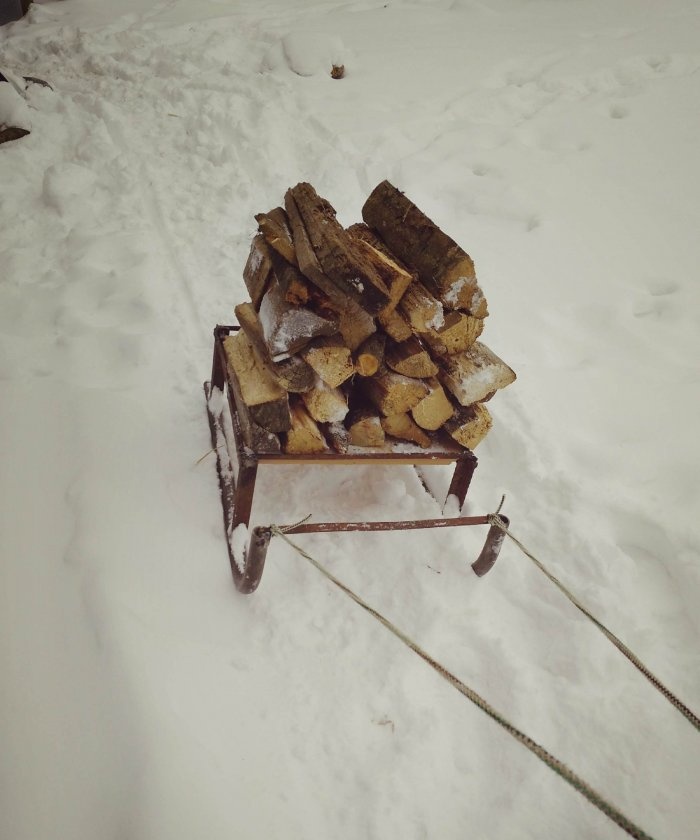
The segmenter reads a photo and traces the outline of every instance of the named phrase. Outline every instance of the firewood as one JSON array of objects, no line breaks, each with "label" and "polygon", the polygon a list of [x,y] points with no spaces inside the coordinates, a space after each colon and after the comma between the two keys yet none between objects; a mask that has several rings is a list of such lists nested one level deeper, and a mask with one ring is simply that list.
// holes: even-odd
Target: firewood
[{"label": "firewood", "polygon": [[337,336],[326,338],[318,338],[301,352],[302,357],[324,382],[332,388],[337,387],[354,374],[354,367],[350,351]]},{"label": "firewood", "polygon": [[323,432],[326,439],[333,449],[340,454],[346,454],[350,443],[348,432],[343,423],[329,423],[323,427]]},{"label": "firewood", "polygon": [[287,393],[275,376],[271,374],[267,366],[260,363],[244,331],[239,332],[224,339],[224,347],[229,365],[238,379],[242,400],[255,423],[271,432],[283,432],[290,428],[290,415]]},{"label": "firewood", "polygon": [[[294,305],[306,305],[310,303],[312,296],[311,286],[299,269],[288,261],[275,251],[271,249],[270,254],[273,271],[282,292],[287,303]],[[324,297],[320,291],[316,290],[319,297]],[[324,316],[324,312],[316,312]]]},{"label": "firewood", "polygon": [[[353,237],[348,234],[336,219],[335,212],[329,202],[319,196],[309,183],[300,183],[290,190],[321,270],[344,294],[355,300],[372,316],[386,306],[389,300],[388,289]],[[303,270],[301,255],[298,256]]]},{"label": "firewood", "polygon": [[364,221],[376,230],[395,255],[408,266],[418,271],[420,279],[448,308],[464,309],[476,317],[486,317],[487,305],[476,279],[473,261],[465,251],[460,247],[411,202],[407,197],[386,180],[376,187],[367,200],[362,211]]},{"label": "firewood", "polygon": [[259,230],[269,245],[285,259],[294,266],[299,267],[286,212],[283,207],[278,207],[267,213],[255,214],[255,219],[258,223]]},{"label": "firewood", "polygon": [[441,368],[438,375],[441,382],[457,399],[461,405],[468,406],[483,399],[491,392],[502,388],[513,382],[516,376],[513,370],[508,366],[485,345],[477,341],[472,347],[461,353],[445,357],[441,362]]},{"label": "firewood", "polygon": [[338,310],[338,326],[344,342],[352,351],[356,351],[363,342],[376,332],[376,325],[373,317],[351,299],[347,299],[344,306]]},{"label": "firewood", "polygon": [[330,300],[339,322],[339,329],[346,345],[352,350],[356,350],[362,342],[376,330],[373,317],[355,301],[338,288],[323,271],[319,263],[291,191],[287,191],[285,198],[285,206],[292,233],[295,248],[301,272]]},{"label": "firewood", "polygon": [[410,415],[406,413],[386,416],[382,418],[381,423],[382,427],[386,433],[394,437],[416,443],[423,448],[428,448],[431,443],[431,439],[413,420]]},{"label": "firewood", "polygon": [[460,408],[451,419],[445,423],[445,428],[452,438],[465,448],[472,450],[485,438],[492,425],[492,418],[487,408],[479,402],[471,406]]},{"label": "firewood", "polygon": [[386,336],[382,333],[376,332],[364,341],[357,350],[354,357],[355,372],[364,377],[373,376],[379,369],[384,359],[385,350]]},{"label": "firewood", "polygon": [[442,356],[462,352],[472,346],[482,333],[485,320],[457,311],[450,311],[445,315],[444,324],[437,329],[432,329],[420,334],[421,338],[428,344],[435,354]]},{"label": "firewood", "polygon": [[322,317],[306,308],[289,304],[285,299],[281,285],[274,274],[260,305],[259,315],[265,337],[272,359],[276,360],[295,353],[304,347],[314,338],[320,336],[329,336],[337,333],[337,323]]},{"label": "firewood", "polygon": [[363,239],[357,239],[357,244],[369,261],[386,286],[389,292],[389,302],[381,311],[385,314],[389,314],[395,309],[409,285],[414,281],[415,276],[398,265],[395,261]]},{"label": "firewood", "polygon": [[363,447],[382,447],[385,441],[385,435],[379,416],[375,413],[368,409],[358,409],[350,413],[346,421],[350,444]]},{"label": "firewood", "polygon": [[342,391],[338,388],[331,388],[318,377],[313,387],[302,395],[303,402],[312,418],[318,423],[337,423],[342,421],[348,412],[347,401]]},{"label": "firewood", "polygon": [[323,452],[328,448],[324,437],[317,424],[309,414],[302,403],[295,401],[290,405],[291,427],[285,436],[284,451],[289,454],[301,454]]},{"label": "firewood", "polygon": [[245,446],[257,453],[276,453],[281,451],[281,444],[277,435],[261,427],[253,420],[241,394],[240,385],[233,369],[229,365],[228,379],[229,386],[232,390],[237,412],[239,426]]},{"label": "firewood", "polygon": [[269,246],[261,235],[256,235],[252,241],[248,258],[243,273],[243,278],[249,293],[251,300],[256,311],[260,308],[260,302],[267,288],[272,266]]},{"label": "firewood", "polygon": [[442,305],[426,288],[421,282],[414,282],[406,290],[398,305],[398,309],[410,324],[413,329],[418,332],[425,332],[431,329],[439,329],[444,323],[444,314]]},{"label": "firewood", "polygon": [[411,413],[416,423],[422,428],[431,431],[435,431],[454,415],[454,408],[437,379],[430,379],[425,382],[430,389],[428,394],[415,406],[411,409]]},{"label": "firewood", "polygon": [[378,320],[386,333],[394,340],[398,342],[404,341],[411,337],[412,333],[411,327],[399,312],[396,310],[385,316],[382,312],[378,316]]},{"label": "firewood", "polygon": [[426,350],[417,337],[413,336],[406,341],[399,343],[393,343],[388,346],[386,353],[386,364],[394,371],[409,377],[422,378],[434,377],[438,369]]},{"label": "firewood", "polygon": [[429,388],[422,380],[410,378],[388,370],[383,374],[361,380],[361,388],[373,404],[386,416],[408,412],[423,399],[429,392]]},{"label": "firewood", "polygon": [[245,303],[235,306],[236,316],[240,325],[244,331],[261,363],[268,366],[280,383],[288,392],[299,393],[307,391],[314,385],[315,373],[305,361],[296,355],[274,363],[271,358],[260,320],[251,303]]}]

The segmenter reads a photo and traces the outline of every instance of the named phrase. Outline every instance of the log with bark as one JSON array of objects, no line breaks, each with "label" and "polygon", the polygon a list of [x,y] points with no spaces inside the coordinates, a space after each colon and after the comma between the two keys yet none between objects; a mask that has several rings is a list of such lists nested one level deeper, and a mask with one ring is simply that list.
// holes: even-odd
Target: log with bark
[{"label": "log with bark", "polygon": [[255,219],[258,223],[259,230],[269,245],[291,264],[298,267],[297,259],[288,218],[283,207],[278,207],[266,213],[256,214]]},{"label": "log with bark", "polygon": [[437,379],[433,378],[426,381],[429,391],[425,397],[411,409],[412,417],[421,428],[431,431],[435,431],[445,424],[454,414],[454,407]]},{"label": "log with bark", "polygon": [[415,335],[402,343],[392,343],[388,346],[385,357],[387,366],[396,372],[413,378],[432,378],[437,374],[438,368],[429,355],[427,351]]},{"label": "log with bark", "polygon": [[302,402],[297,397],[290,405],[290,427],[284,437],[284,452],[290,454],[310,454],[326,451],[328,447],[324,436],[316,423],[310,415]]},{"label": "log with bark", "polygon": [[373,377],[360,380],[360,387],[371,403],[377,407],[384,416],[404,413],[409,411],[415,406],[428,394],[429,388],[422,380],[410,378],[391,371],[386,371]]},{"label": "log with bark", "polygon": [[385,442],[385,435],[379,415],[373,410],[366,408],[362,408],[351,411],[346,420],[346,425],[350,444],[362,447],[382,447]]},{"label": "log with bark", "polygon": [[462,406],[468,406],[483,400],[492,392],[503,388],[514,381],[516,377],[515,372],[484,344],[476,342],[472,347],[462,353],[444,357],[438,376],[439,380],[454,396]]},{"label": "log with bark", "polygon": [[382,427],[386,433],[396,438],[416,443],[423,448],[428,448],[431,444],[431,440],[424,430],[417,425],[408,413],[390,415],[380,419]]},{"label": "log with bark", "polygon": [[312,342],[301,353],[303,359],[328,386],[336,388],[352,376],[355,370],[349,348],[345,346],[339,337],[334,336],[329,338],[320,338]]},{"label": "log with bark", "polygon": [[473,262],[470,256],[424,214],[401,192],[386,180],[376,187],[367,200],[362,211],[364,221],[377,232],[394,254],[408,266],[418,272],[421,282],[428,287],[446,307],[463,309],[475,316],[484,318],[487,314],[486,301],[477,282]]}]

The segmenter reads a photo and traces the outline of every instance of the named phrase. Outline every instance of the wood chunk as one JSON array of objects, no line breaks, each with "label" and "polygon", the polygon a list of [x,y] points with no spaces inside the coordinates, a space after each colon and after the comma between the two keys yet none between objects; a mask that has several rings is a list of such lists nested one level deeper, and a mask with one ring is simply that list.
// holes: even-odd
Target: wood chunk
[{"label": "wood chunk", "polygon": [[421,428],[431,431],[435,431],[454,415],[454,408],[437,379],[430,379],[426,383],[430,389],[428,394],[415,406],[410,410],[415,421]]},{"label": "wood chunk", "polygon": [[244,303],[236,306],[235,311],[238,322],[248,338],[261,364],[266,365],[277,378],[287,392],[299,393],[307,391],[313,386],[315,378],[314,372],[299,356],[293,356],[278,362],[273,362],[265,338],[261,322],[251,303]]},{"label": "wood chunk", "polygon": [[408,412],[423,399],[429,392],[429,388],[422,380],[410,378],[390,371],[383,374],[361,380],[361,386],[364,392],[373,404],[386,416]]},{"label": "wood chunk", "polygon": [[243,278],[247,288],[254,307],[257,311],[268,284],[272,267],[272,262],[270,254],[270,249],[262,235],[256,235],[252,241],[248,258],[243,273]]},{"label": "wood chunk", "polygon": [[318,377],[313,387],[302,395],[303,401],[310,415],[316,422],[325,423],[339,423],[344,419],[348,412],[347,398],[339,388],[331,388]]},{"label": "wood chunk", "polygon": [[411,327],[399,312],[395,310],[388,315],[380,313],[378,317],[379,322],[389,337],[398,342],[404,341],[411,337],[412,333]]},{"label": "wood chunk", "polygon": [[384,445],[385,435],[379,415],[368,409],[359,409],[350,413],[346,422],[350,444],[363,447],[380,447]]},{"label": "wood chunk", "polygon": [[399,310],[409,323],[413,330],[420,332],[425,332],[431,329],[437,329],[444,324],[444,314],[442,304],[419,282],[414,282],[408,288],[401,299],[398,305]]},{"label": "wood chunk", "polygon": [[406,413],[387,416],[382,418],[381,423],[382,427],[386,433],[396,438],[410,441],[416,443],[423,448],[428,448],[431,443],[431,439],[413,420],[410,415]]},{"label": "wood chunk", "polygon": [[268,431],[276,433],[286,431],[290,426],[290,415],[287,393],[266,365],[260,363],[249,340],[243,330],[225,338],[223,343],[227,358],[228,364],[235,374],[239,383],[242,400],[248,410],[253,421]]},{"label": "wood chunk", "polygon": [[462,353],[448,356],[441,360],[441,368],[438,375],[441,382],[457,399],[461,405],[468,406],[485,398],[491,392],[505,387],[516,379],[514,371],[508,366],[485,345],[477,341],[472,347]]},{"label": "wood chunk", "polygon": [[326,451],[327,445],[324,437],[317,424],[309,414],[302,403],[295,401],[290,405],[291,427],[285,437],[284,452],[290,454],[301,454],[321,452]]},{"label": "wood chunk", "polygon": [[[293,305],[308,305],[312,297],[312,290],[310,284],[299,270],[276,252],[271,249],[270,254],[273,270],[286,301]],[[320,296],[324,295],[320,291],[315,290]]]},{"label": "wood chunk", "polygon": [[492,425],[492,418],[487,408],[479,402],[474,405],[458,409],[453,418],[445,422],[445,428],[454,440],[467,449],[473,450],[486,436]]},{"label": "wood chunk", "polygon": [[[388,289],[354,238],[348,234],[336,219],[335,212],[329,202],[319,196],[310,184],[303,182],[288,190],[294,200],[321,271],[347,296],[357,301],[370,315],[374,315],[386,306],[389,301]],[[304,271],[301,254],[297,250],[300,265]]]},{"label": "wood chunk", "polygon": [[332,388],[336,388],[354,374],[354,368],[350,351],[338,337],[317,339],[301,352],[302,357],[323,381]]},{"label": "wood chunk", "polygon": [[364,341],[376,332],[376,325],[373,317],[351,299],[347,299],[345,306],[338,311],[338,319],[339,330],[343,338],[344,343],[353,351],[357,350]]},{"label": "wood chunk", "polygon": [[434,377],[437,373],[438,369],[426,350],[417,337],[413,336],[404,342],[390,344],[386,352],[386,363],[392,370],[403,375],[416,378],[427,378]]},{"label": "wood chunk", "polygon": [[278,207],[267,213],[255,214],[255,219],[258,223],[259,230],[269,245],[286,260],[291,264],[298,267],[298,263],[288,219],[284,208]]},{"label": "wood chunk", "polygon": [[421,338],[427,343],[435,354],[443,356],[462,352],[472,346],[482,333],[484,325],[484,320],[458,311],[450,311],[445,316],[444,323],[439,329],[433,329],[421,334]]},{"label": "wood chunk", "polygon": [[257,453],[275,453],[281,451],[281,444],[277,435],[259,426],[252,418],[242,396],[238,379],[231,367],[229,365],[228,376],[228,384],[232,391],[237,411],[238,422],[245,446]]},{"label": "wood chunk", "polygon": [[349,438],[348,431],[342,423],[332,423],[321,427],[327,441],[335,451],[341,454],[346,454],[350,443]]},{"label": "wood chunk", "polygon": [[473,261],[465,251],[436,225],[412,202],[386,180],[376,187],[367,200],[362,211],[363,220],[378,232],[394,254],[409,267],[418,271],[420,279],[448,308],[464,309],[474,316],[483,318],[488,314],[486,302],[476,280]]},{"label": "wood chunk", "polygon": [[386,337],[383,333],[376,332],[361,344],[354,356],[355,372],[364,377],[371,376],[377,373],[384,360]]},{"label": "wood chunk", "polygon": [[266,341],[271,357],[275,360],[295,353],[304,347],[314,338],[320,336],[329,336],[337,333],[337,323],[322,317],[306,308],[289,304],[285,299],[282,287],[274,274],[260,305],[259,315]]},{"label": "wood chunk", "polygon": [[389,302],[381,311],[385,314],[389,314],[395,309],[409,285],[416,279],[414,275],[402,268],[392,259],[365,241],[360,239],[357,243],[358,247],[362,250],[369,261],[386,286],[389,291]]}]

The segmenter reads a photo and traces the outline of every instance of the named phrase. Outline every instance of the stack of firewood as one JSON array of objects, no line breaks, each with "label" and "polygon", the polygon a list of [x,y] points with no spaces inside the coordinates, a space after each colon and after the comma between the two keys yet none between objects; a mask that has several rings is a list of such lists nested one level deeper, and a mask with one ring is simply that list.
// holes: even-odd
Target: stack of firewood
[{"label": "stack of firewood", "polygon": [[315,453],[329,450],[352,452],[353,447],[370,447],[387,451],[402,451],[398,443],[440,448],[448,437],[471,450],[485,437],[493,422],[484,403],[516,378],[514,372],[479,340],[488,311],[470,256],[386,180],[372,192],[362,210],[364,222],[343,229],[332,206],[306,182],[287,190],[283,207],[255,216],[259,226],[243,275],[251,300],[235,307],[241,329],[223,341],[245,443],[257,452]]}]

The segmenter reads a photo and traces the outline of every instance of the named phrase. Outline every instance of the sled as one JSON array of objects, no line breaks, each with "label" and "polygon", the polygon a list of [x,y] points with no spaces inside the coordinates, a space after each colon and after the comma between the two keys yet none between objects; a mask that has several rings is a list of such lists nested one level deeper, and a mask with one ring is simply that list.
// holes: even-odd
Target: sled
[{"label": "sled", "polygon": [[[284,464],[319,465],[331,466],[341,464],[410,465],[416,468],[426,491],[430,492],[420,474],[420,468],[430,465],[455,465],[446,501],[455,496],[458,512],[462,509],[477,462],[473,453],[457,444],[444,432],[437,435],[434,444],[428,451],[402,443],[398,447],[366,448],[353,447],[349,453],[331,451],[302,455],[256,451],[245,441],[237,402],[239,391],[235,376],[227,364],[223,340],[240,327],[218,325],[215,329],[211,380],[203,383],[212,443],[216,458],[225,532],[234,584],[239,592],[249,595],[256,590],[262,577],[268,548],[273,534],[270,526],[258,525],[249,531],[258,467]],[[285,534],[411,530],[463,526],[490,525],[481,553],[471,567],[480,578],[492,568],[498,557],[506,532],[491,523],[488,515],[397,521],[300,523],[288,526],[276,524]],[[507,525],[509,519],[500,513],[500,520]]]}]

